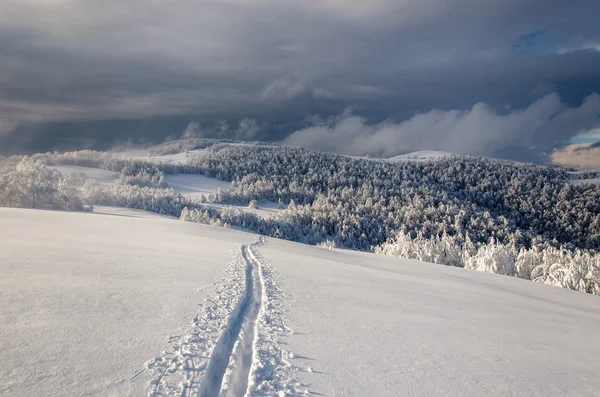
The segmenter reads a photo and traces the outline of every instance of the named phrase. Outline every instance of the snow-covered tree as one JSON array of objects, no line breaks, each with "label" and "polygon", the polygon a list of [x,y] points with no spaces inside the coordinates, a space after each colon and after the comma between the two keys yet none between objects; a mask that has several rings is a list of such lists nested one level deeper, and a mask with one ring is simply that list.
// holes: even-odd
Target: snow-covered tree
[{"label": "snow-covered tree", "polygon": [[86,210],[76,190],[68,188],[67,183],[60,172],[48,169],[39,161],[35,161],[30,158],[24,158],[16,165],[15,170],[0,176],[0,206],[46,209],[56,209],[72,211],[82,211]]}]

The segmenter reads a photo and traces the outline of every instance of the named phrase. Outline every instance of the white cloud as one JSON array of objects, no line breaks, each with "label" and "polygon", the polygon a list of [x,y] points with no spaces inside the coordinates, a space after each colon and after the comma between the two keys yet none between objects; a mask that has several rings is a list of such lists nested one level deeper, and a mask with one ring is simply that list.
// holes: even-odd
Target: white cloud
[{"label": "white cloud", "polygon": [[8,120],[4,119],[0,119],[0,137],[7,136],[10,134],[17,128],[18,124],[16,121]]},{"label": "white cloud", "polygon": [[252,119],[245,118],[240,121],[237,132],[237,136],[241,139],[250,140],[256,138],[260,130],[260,128],[256,120]]},{"label": "white cloud", "polygon": [[195,121],[191,121],[183,132],[182,134],[182,138],[192,138],[201,137],[202,131],[201,127],[199,123]]},{"label": "white cloud", "polygon": [[550,94],[523,109],[512,111],[506,114],[500,114],[484,103],[478,103],[468,110],[435,110],[418,114],[407,120],[400,123],[391,122],[369,125],[366,119],[346,112],[338,117],[319,122],[315,126],[297,131],[284,141],[288,144],[328,150],[354,155],[363,155],[367,154],[386,157],[419,150],[443,150],[458,153],[488,155],[513,145],[523,147],[536,144],[539,139],[545,142],[564,142],[580,131],[600,126],[600,95],[594,94],[588,97],[579,108],[569,108],[562,102],[557,94]]}]

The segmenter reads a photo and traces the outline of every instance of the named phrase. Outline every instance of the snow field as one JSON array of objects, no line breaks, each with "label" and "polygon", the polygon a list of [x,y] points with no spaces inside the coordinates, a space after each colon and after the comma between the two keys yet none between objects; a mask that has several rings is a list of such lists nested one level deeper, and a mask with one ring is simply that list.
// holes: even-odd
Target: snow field
[{"label": "snow field", "polygon": [[[282,294],[273,268],[254,251],[265,241],[252,234],[178,221],[174,219],[123,208],[97,207],[98,213],[90,214],[1,208],[0,216],[4,228],[0,232],[0,322],[10,325],[0,330],[0,340],[6,341],[0,350],[0,361],[6,365],[0,372],[0,395],[93,396],[239,396],[270,395],[264,391],[297,390],[296,371],[279,359],[288,355],[278,336],[283,328]],[[240,244],[258,240],[257,244]]]},{"label": "snow field", "polygon": [[204,149],[199,149],[195,150],[191,150],[186,153],[185,152],[166,155],[150,156],[151,157],[145,156],[137,156],[131,157],[138,160],[144,160],[160,162],[167,163],[184,163],[189,157],[203,155],[208,150]]},{"label": "snow field", "polygon": [[435,160],[440,159],[444,157],[454,155],[451,153],[440,151],[435,151],[418,151],[396,156],[390,158],[386,160],[391,161],[398,161],[411,160],[418,161],[431,160]]},{"label": "snow field", "polygon": [[592,179],[573,179],[568,182],[574,185],[591,184],[600,184],[600,178],[594,178]]},{"label": "snow field", "polygon": [[421,151],[412,152],[388,158],[382,158],[363,156],[344,155],[345,157],[363,160],[391,162],[402,161],[419,161],[438,160],[444,157],[455,155],[452,153],[440,151],[425,150]]},{"label": "snow field", "polygon": [[241,232],[186,223],[166,218],[143,219],[122,213],[118,216],[0,208],[0,345],[0,396],[145,396],[152,372],[144,370],[144,363],[169,348],[168,337],[183,334],[198,313],[198,304],[223,282],[223,265],[231,260],[229,252],[234,245],[254,240],[253,236]]},{"label": "snow field", "polygon": [[186,197],[193,199],[198,199],[202,195],[207,196],[215,191],[219,188],[223,190],[227,190],[232,188],[231,182],[221,181],[214,178],[210,178],[202,175],[192,174],[180,174],[170,175],[165,175],[165,179],[169,188],[172,188]]},{"label": "snow field", "polygon": [[143,218],[138,211],[100,207],[104,215],[0,208],[0,363],[0,395],[89,396],[298,396],[315,395],[338,396],[511,396],[593,396],[600,387],[600,370],[596,365],[600,344],[596,336],[600,317],[598,297],[513,278],[361,252],[326,249],[161,217]]},{"label": "snow field", "polygon": [[600,343],[596,337],[600,316],[598,297],[513,278],[397,258],[340,250],[333,251],[269,238],[259,253],[277,265],[290,306],[286,323],[294,331],[284,338],[287,348],[296,355],[288,361],[299,370],[299,381],[313,393],[330,396],[593,396],[600,387],[600,370],[596,364]]},{"label": "snow field", "polygon": [[119,174],[111,171],[95,168],[76,166],[64,166],[50,166],[47,168],[58,170],[66,178],[69,185],[76,187],[83,186],[86,180],[90,179],[102,184],[110,185],[119,183]]}]

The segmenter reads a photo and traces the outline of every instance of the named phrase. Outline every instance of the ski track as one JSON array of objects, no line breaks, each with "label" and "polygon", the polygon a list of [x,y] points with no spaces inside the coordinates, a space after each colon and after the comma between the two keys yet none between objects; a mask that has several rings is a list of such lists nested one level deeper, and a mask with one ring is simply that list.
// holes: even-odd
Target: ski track
[{"label": "ski track", "polygon": [[273,278],[274,272],[270,265],[254,249],[266,242],[262,235],[257,243],[239,246],[233,251],[234,259],[226,268],[226,276],[223,281],[206,286],[200,290],[216,285],[217,295],[213,299],[205,299],[208,303],[194,319],[191,328],[185,334],[170,337],[171,350],[147,363],[146,368],[133,376],[132,381],[148,369],[152,374],[148,396],[155,397],[177,396],[182,397],[194,396],[211,397],[243,397],[270,395],[300,395],[300,383],[295,380],[297,371],[286,359],[294,356],[282,348],[283,342],[276,336],[294,333],[283,324],[283,299],[285,295]]},{"label": "ski track", "polygon": [[257,335],[256,326],[262,302],[262,279],[260,275],[260,264],[255,258],[252,252],[252,245],[262,244],[262,237],[259,242],[249,246],[242,246],[242,253],[246,266],[246,275],[245,292],[242,296],[213,352],[200,393],[202,397],[235,396],[244,396],[248,388],[248,379],[253,360],[254,341]]}]

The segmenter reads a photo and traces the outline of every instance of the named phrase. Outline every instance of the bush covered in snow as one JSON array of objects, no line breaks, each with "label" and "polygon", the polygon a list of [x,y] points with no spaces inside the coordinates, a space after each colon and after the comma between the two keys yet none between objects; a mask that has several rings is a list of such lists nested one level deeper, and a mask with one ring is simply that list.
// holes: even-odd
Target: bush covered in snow
[{"label": "bush covered in snow", "polygon": [[172,216],[179,217],[183,209],[191,203],[180,194],[171,189],[163,189],[147,187],[142,187],[135,185],[118,185],[106,186],[93,181],[87,181],[83,188],[83,193],[85,197],[85,201],[92,204],[123,207],[144,210]]},{"label": "bush covered in snow", "polygon": [[42,153],[31,156],[32,160],[38,160],[47,165],[69,165],[94,168],[99,168],[114,171],[120,171],[122,167],[118,162],[118,158],[115,154],[108,152],[101,152],[89,150],[83,150],[79,151],[75,151],[62,153],[55,152],[49,153]]},{"label": "bush covered in snow", "polygon": [[35,161],[30,158],[23,158],[12,171],[0,175],[0,206],[45,209],[53,209],[73,211],[82,211],[86,210],[79,196],[79,191],[67,187],[67,183],[59,171],[47,169],[41,162]]},{"label": "bush covered in snow", "polygon": [[578,250],[572,251],[543,244],[539,244],[528,249],[523,247],[519,249],[514,245],[498,243],[494,241],[476,246],[469,241],[461,244],[456,238],[446,235],[439,238],[431,238],[427,239],[419,236],[415,239],[400,232],[395,238],[377,248],[375,252],[379,253],[475,270],[516,277],[579,291],[600,295],[600,254]]},{"label": "bush covered in snow", "polygon": [[156,165],[150,164],[143,162],[129,162],[124,164],[121,170],[120,183],[130,185],[137,185],[141,187],[147,186],[154,187],[166,187],[167,185],[164,174]]}]

